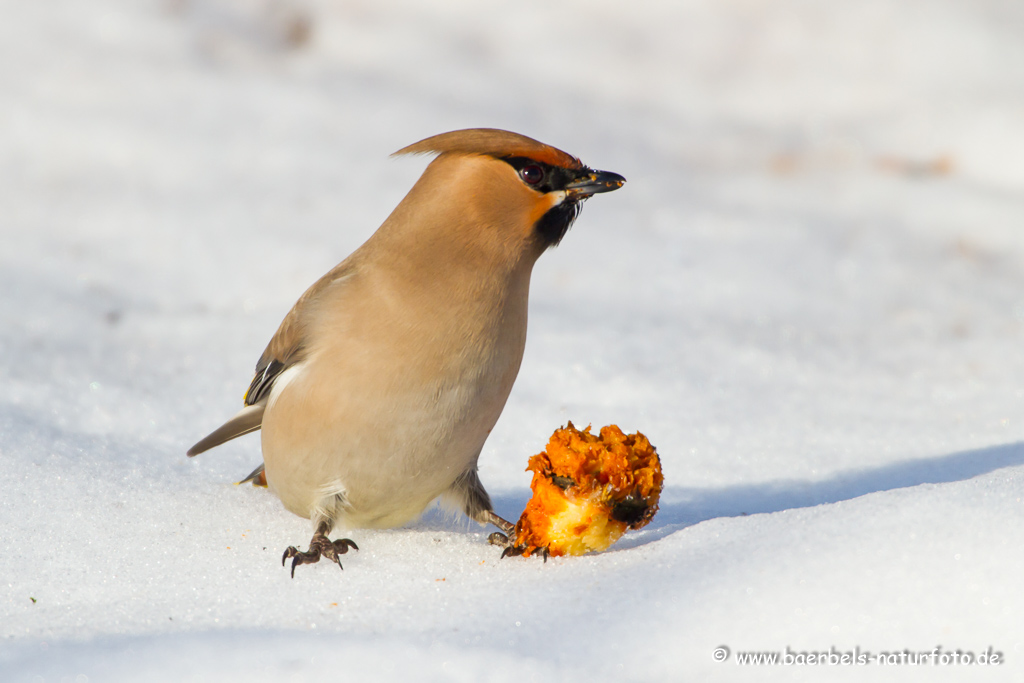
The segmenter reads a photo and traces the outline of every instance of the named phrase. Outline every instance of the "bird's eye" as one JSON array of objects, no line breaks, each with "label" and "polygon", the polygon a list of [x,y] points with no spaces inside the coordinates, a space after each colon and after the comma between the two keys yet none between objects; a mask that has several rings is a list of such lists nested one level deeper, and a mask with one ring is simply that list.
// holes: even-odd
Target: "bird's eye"
[{"label": "bird's eye", "polygon": [[544,175],[543,170],[538,165],[527,165],[520,172],[521,177],[527,184],[534,185],[540,182]]}]

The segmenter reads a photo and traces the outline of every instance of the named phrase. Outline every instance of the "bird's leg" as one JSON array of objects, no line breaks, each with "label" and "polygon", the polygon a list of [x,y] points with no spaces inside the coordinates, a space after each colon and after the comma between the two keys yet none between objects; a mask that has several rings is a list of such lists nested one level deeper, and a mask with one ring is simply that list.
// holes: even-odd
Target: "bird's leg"
[{"label": "bird's leg", "polygon": [[[497,515],[492,511],[488,511],[480,516],[487,519],[478,519],[499,527],[503,531],[491,533],[488,539],[489,543],[503,547],[501,558],[522,556],[526,550],[526,545],[516,545],[516,526]],[[536,554],[540,555],[546,563],[550,554],[549,547],[539,548]]]},{"label": "bird's leg", "polygon": [[288,558],[293,558],[291,569],[291,577],[294,578],[294,572],[297,565],[317,563],[323,556],[336,563],[343,569],[340,560],[340,555],[346,554],[350,547],[358,551],[357,546],[352,540],[345,538],[331,542],[326,535],[331,531],[332,523],[327,520],[320,522],[310,542],[308,551],[303,552],[292,546],[288,547],[284,553],[282,559],[282,567]]},{"label": "bird's leg", "polygon": [[515,536],[515,525],[499,516],[491,510],[487,510],[479,515],[477,520],[487,524],[491,524],[499,528],[501,531],[490,534],[488,538],[489,543],[509,548]]},{"label": "bird's leg", "polygon": [[[516,545],[516,525],[502,518],[489,509],[478,512],[474,519],[482,523],[491,524],[497,527],[502,531],[490,534],[488,538],[489,543],[503,548],[501,558],[522,556],[526,550],[526,545]],[[545,564],[549,556],[549,548],[543,547],[537,554],[543,557]]]},{"label": "bird's leg", "polygon": [[503,534],[510,535],[514,531],[515,525],[499,516],[491,510],[487,510],[478,516],[478,521],[481,521],[486,524],[491,524],[499,528]]},{"label": "bird's leg", "polygon": [[513,533],[515,525],[497,515],[493,510],[490,498],[479,479],[475,469],[469,469],[456,480],[448,491],[448,495],[461,506],[465,514],[472,519],[482,524],[490,524],[497,527],[502,531],[493,533],[489,536],[489,540],[492,544],[505,546],[509,545],[509,538]]},{"label": "bird's leg", "polygon": [[[471,469],[462,474],[452,486],[448,494],[460,502],[466,515],[478,522],[497,526],[501,531],[489,534],[488,543],[504,548],[501,557],[524,555],[525,547],[516,545],[516,525],[497,515],[493,510],[489,496],[479,480],[475,469]],[[546,547],[542,553],[546,561],[548,554]]]}]

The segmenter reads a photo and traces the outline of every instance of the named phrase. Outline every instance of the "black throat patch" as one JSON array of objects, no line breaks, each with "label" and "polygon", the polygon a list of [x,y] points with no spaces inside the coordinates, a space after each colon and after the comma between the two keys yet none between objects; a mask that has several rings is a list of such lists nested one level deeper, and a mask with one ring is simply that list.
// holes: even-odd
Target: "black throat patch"
[{"label": "black throat patch", "polygon": [[[551,165],[526,157],[507,157],[502,159],[514,168],[522,179],[524,175],[524,169],[531,167],[542,172],[540,179],[531,183],[523,180],[524,184],[541,194],[562,191],[582,173],[590,173],[590,169],[575,170]],[[535,223],[534,230],[547,247],[556,246],[563,238],[581,211],[581,201],[566,199],[548,211]]]},{"label": "black throat patch", "polygon": [[545,213],[535,224],[534,229],[547,246],[552,247],[558,245],[568,231],[579,214],[582,207],[580,202],[576,201],[565,200]]}]

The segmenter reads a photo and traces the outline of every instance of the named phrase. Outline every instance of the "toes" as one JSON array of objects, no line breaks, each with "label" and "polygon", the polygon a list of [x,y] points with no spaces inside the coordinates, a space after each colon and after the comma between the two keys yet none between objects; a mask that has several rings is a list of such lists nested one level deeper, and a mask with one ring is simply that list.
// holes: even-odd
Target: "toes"
[{"label": "toes", "polygon": [[[517,546],[509,544],[505,547],[501,555],[501,559],[508,557],[517,557],[522,556],[527,553],[527,546]],[[550,555],[550,551],[548,547],[540,548],[535,547],[529,550],[531,555],[535,554],[543,558],[545,564]]]},{"label": "toes", "polygon": [[351,548],[358,550],[356,543],[349,539],[342,539],[332,542],[324,536],[314,536],[310,543],[309,550],[304,553],[293,546],[289,546],[284,552],[282,559],[282,566],[285,566],[287,559],[292,557],[291,572],[291,577],[294,578],[295,569],[298,565],[317,563],[323,557],[337,564],[343,570],[339,556],[346,553]]},{"label": "toes", "polygon": [[291,577],[294,578],[295,568],[301,564],[314,563],[320,561],[321,553],[315,544],[311,544],[310,550],[306,552],[299,551],[296,547],[291,546],[286,549],[282,557],[282,566],[284,566],[288,558],[292,558],[291,571]]},{"label": "toes", "polygon": [[507,547],[510,543],[509,538],[507,535],[501,532],[494,532],[488,536],[488,542],[493,545],[503,546]]},{"label": "toes", "polygon": [[332,544],[335,551],[339,555],[347,553],[349,548],[351,548],[358,551],[359,549],[357,545],[351,539],[343,538],[335,541]]},{"label": "toes", "polygon": [[512,557],[521,556],[525,550],[521,547],[513,546],[514,545],[507,545],[504,549],[499,559],[503,559],[507,557]]}]

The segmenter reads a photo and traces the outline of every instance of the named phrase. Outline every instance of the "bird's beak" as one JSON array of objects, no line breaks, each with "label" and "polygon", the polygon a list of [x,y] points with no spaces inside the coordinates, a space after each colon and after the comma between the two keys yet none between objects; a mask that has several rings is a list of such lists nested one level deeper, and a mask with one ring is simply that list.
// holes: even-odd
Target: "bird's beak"
[{"label": "bird's beak", "polygon": [[570,198],[577,199],[582,199],[598,193],[610,192],[620,188],[626,181],[624,177],[614,172],[600,171],[594,171],[587,169],[578,178],[565,186],[565,190]]}]

